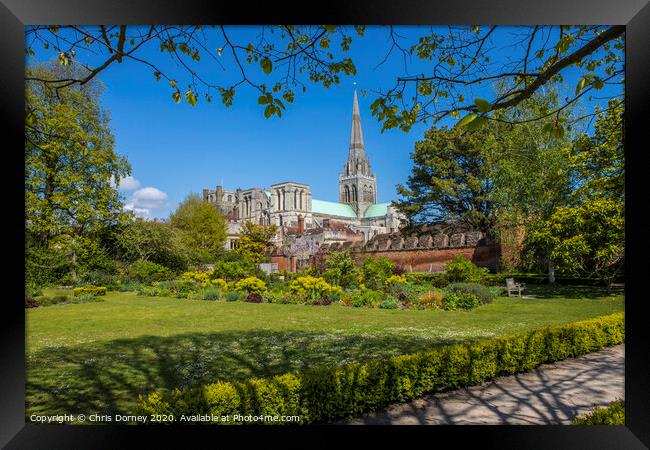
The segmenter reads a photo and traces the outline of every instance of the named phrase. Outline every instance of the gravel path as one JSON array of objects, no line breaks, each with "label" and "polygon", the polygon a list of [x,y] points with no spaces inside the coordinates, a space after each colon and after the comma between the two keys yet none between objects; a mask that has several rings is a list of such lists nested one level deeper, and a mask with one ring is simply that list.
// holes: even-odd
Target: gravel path
[{"label": "gravel path", "polygon": [[587,412],[594,406],[605,406],[616,399],[624,397],[624,343],[579,357],[541,366],[531,372],[498,378],[481,385],[432,395],[406,403],[392,405],[383,410],[346,422],[350,424],[425,424],[429,425],[442,424],[570,424],[575,416]]}]

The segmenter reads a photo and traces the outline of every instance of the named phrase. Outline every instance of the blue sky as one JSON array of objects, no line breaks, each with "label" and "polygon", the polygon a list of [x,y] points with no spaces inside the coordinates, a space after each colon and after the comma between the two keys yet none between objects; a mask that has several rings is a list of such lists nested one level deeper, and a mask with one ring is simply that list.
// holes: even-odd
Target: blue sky
[{"label": "blue sky", "polygon": [[[358,69],[355,76],[343,76],[340,85],[326,89],[310,83],[306,93],[296,93],[296,101],[288,107],[281,118],[265,119],[257,102],[258,92],[248,87],[238,88],[233,107],[227,108],[216,98],[210,105],[201,98],[194,108],[183,101],[178,105],[171,100],[171,91],[166,80],[156,81],[150,68],[133,61],[112,65],[100,75],[106,87],[102,102],[111,115],[111,126],[116,139],[116,151],[126,156],[132,166],[132,178],[121,183],[126,203],[146,216],[165,218],[188,193],[200,193],[203,188],[212,188],[223,182],[226,189],[270,186],[274,183],[291,180],[311,184],[313,198],[336,201],[338,193],[338,176],[347,157],[352,110],[353,82],[361,89],[388,88],[404,70],[403,58],[396,53],[378,68],[391,44],[385,27],[369,27],[362,39],[355,38],[349,54]],[[367,155],[377,176],[378,202],[387,202],[396,198],[395,186],[406,181],[411,168],[409,155],[428,127],[419,123],[408,133],[398,130],[380,131],[381,125],[371,115],[369,107],[375,96],[369,93],[366,97],[358,96]],[[201,68],[222,79],[237,76],[231,69],[224,71],[210,60],[203,60]],[[175,69],[155,45],[141,55],[159,61],[166,71]],[[427,29],[420,27],[400,27],[399,32],[406,37],[422,35]],[[494,42],[507,43],[517,27],[502,28]],[[247,36],[258,28],[228,27],[236,35]],[[468,93],[489,98],[491,94],[479,91]],[[569,76],[566,85],[575,86],[576,81]],[[417,63],[409,68],[417,72]]]}]

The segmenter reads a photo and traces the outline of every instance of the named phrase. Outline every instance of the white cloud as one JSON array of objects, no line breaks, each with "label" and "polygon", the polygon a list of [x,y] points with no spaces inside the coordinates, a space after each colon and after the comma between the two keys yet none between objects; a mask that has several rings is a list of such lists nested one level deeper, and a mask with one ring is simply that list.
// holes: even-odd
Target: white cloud
[{"label": "white cloud", "polygon": [[167,201],[168,197],[166,193],[154,187],[146,187],[136,190],[127,200],[124,209],[129,210],[134,212],[136,216],[144,218],[152,218],[152,211],[167,206]]},{"label": "white cloud", "polygon": [[140,187],[140,183],[138,180],[131,176],[127,176],[123,178],[122,178],[119,183],[119,189],[122,191],[132,191],[136,190]]},{"label": "white cloud", "polygon": [[114,188],[119,188],[120,191],[134,191],[140,187],[140,183],[137,179],[132,176],[128,176],[121,178],[118,186],[115,181],[115,177],[111,176],[110,185]]}]

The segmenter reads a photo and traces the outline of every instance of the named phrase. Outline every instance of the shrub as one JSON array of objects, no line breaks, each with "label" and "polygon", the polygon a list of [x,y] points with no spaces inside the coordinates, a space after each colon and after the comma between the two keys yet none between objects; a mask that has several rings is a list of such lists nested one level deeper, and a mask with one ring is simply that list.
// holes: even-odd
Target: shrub
[{"label": "shrub", "polygon": [[617,400],[605,408],[595,407],[590,413],[576,417],[573,421],[573,425],[625,425],[625,409],[624,400]]},{"label": "shrub", "polygon": [[292,293],[302,297],[308,300],[318,300],[326,297],[333,292],[341,292],[343,289],[337,286],[332,286],[323,279],[324,278],[309,276],[301,276],[290,282],[289,287]]},{"label": "shrub", "polygon": [[222,296],[222,291],[220,288],[211,286],[211,287],[204,288],[201,293],[202,293],[202,299],[205,300],[213,301],[220,300]]},{"label": "shrub", "polygon": [[453,282],[467,281],[472,282],[480,282],[489,274],[489,270],[486,268],[479,268],[469,259],[462,255],[459,255],[445,265],[445,271],[447,279]]},{"label": "shrub", "polygon": [[392,283],[387,290],[388,294],[394,297],[399,301],[405,303],[409,303],[409,298],[411,291],[412,287],[405,283]]},{"label": "shrub", "polygon": [[260,295],[267,289],[265,282],[260,279],[256,277],[247,277],[236,282],[234,288],[237,292],[243,292],[247,294],[256,294]]},{"label": "shrub", "polygon": [[448,286],[447,290],[454,292],[458,292],[469,293],[474,294],[478,299],[481,304],[486,304],[492,302],[496,296],[493,290],[485,286],[475,283],[466,283],[453,283]]},{"label": "shrub", "polygon": [[151,286],[142,286],[136,290],[137,294],[141,296],[160,297],[173,297],[174,293],[169,289],[163,288],[157,285],[153,285]]},{"label": "shrub", "polygon": [[377,291],[368,289],[351,291],[351,305],[355,307],[366,307],[364,306],[377,307],[384,299],[386,295],[381,292]]},{"label": "shrub", "polygon": [[260,294],[256,294],[252,293],[254,294],[250,294],[247,296],[245,301],[251,303],[260,303],[264,300],[263,299]]},{"label": "shrub", "polygon": [[103,302],[104,300],[103,298],[96,296],[92,294],[82,294],[76,298],[77,302],[78,303],[99,302]]},{"label": "shrub", "polygon": [[31,297],[27,295],[25,295],[25,308],[34,308],[40,306],[40,304],[38,301]]},{"label": "shrub", "polygon": [[235,291],[227,291],[225,295],[225,300],[229,302],[238,301],[243,300],[245,294]]},{"label": "shrub", "polygon": [[399,303],[398,305],[398,301],[395,298],[388,296],[379,304],[379,308],[384,309],[398,309]]},{"label": "shrub", "polygon": [[421,273],[411,272],[404,275],[407,281],[408,282],[417,285],[426,285],[432,287],[441,288],[446,287],[449,283],[446,273]]},{"label": "shrub", "polygon": [[364,261],[362,266],[363,278],[363,282],[369,289],[382,289],[386,281],[392,274],[395,264],[386,257],[377,257],[368,256]]},{"label": "shrub", "polygon": [[331,252],[325,263],[327,269],[323,274],[323,278],[328,282],[334,285],[339,286],[345,289],[349,288],[357,284],[358,280],[359,272],[354,259],[349,251],[345,251],[341,252]]},{"label": "shrub", "polygon": [[97,285],[110,287],[118,285],[118,281],[116,276],[112,274],[105,271],[94,270],[86,273],[83,277],[83,282],[92,285]]},{"label": "shrub", "polygon": [[442,309],[449,311],[452,311],[458,309],[470,310],[479,306],[480,304],[478,297],[474,294],[470,292],[454,291],[445,291],[442,304]]},{"label": "shrub", "polygon": [[223,259],[216,262],[211,273],[211,278],[219,278],[232,281],[237,280],[251,276],[255,273],[255,266],[252,262],[245,259],[246,258],[240,258],[242,259],[228,260]]},{"label": "shrub", "polygon": [[130,281],[128,281],[123,283],[119,283],[117,286],[117,290],[121,292],[127,292],[136,291],[142,287],[142,283]]},{"label": "shrub", "polygon": [[80,288],[74,288],[73,292],[75,296],[80,296],[86,294],[90,294],[96,296],[102,296],[106,294],[108,288],[99,286],[87,285],[89,286],[78,287]]},{"label": "shrub", "polygon": [[426,308],[434,308],[443,309],[443,293],[438,290],[431,290],[425,292],[421,294],[418,298],[417,305]]},{"label": "shrub", "polygon": [[404,284],[406,283],[406,277],[403,275],[391,275],[386,279],[385,284],[386,286],[390,287],[395,285]]},{"label": "shrub", "polygon": [[137,260],[128,267],[128,274],[131,279],[137,281],[147,283],[158,281],[167,280],[173,277],[173,274],[171,270],[161,265],[150,261],[142,260]]},{"label": "shrub", "polygon": [[325,298],[321,299],[314,300],[309,304],[316,306],[327,306],[332,304],[332,300],[331,300],[327,298]]},{"label": "shrub", "polygon": [[42,306],[48,306],[57,304],[66,303],[70,302],[71,297],[64,295],[55,295],[53,296],[42,296],[37,299],[38,303]]},{"label": "shrub", "polygon": [[431,393],[478,384],[495,377],[527,371],[542,364],[591,352],[603,347],[624,342],[624,315],[619,313],[611,315],[554,327],[547,327],[519,334],[492,339],[440,346],[425,352],[390,357],[371,362],[313,368],[301,373],[286,374],[264,379],[252,379],[245,381],[219,382],[192,388],[155,391],[139,399],[137,412],[145,414],[173,414],[176,421],[182,415],[210,414],[223,415],[235,412],[244,415],[280,414],[301,416],[302,423],[328,423],[339,419],[356,417],[395,402],[405,402]]}]

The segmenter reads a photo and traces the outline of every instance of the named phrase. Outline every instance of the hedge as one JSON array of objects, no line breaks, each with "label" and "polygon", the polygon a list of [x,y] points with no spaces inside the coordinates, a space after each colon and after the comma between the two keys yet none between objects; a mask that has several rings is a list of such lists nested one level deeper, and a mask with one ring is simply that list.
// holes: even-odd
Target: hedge
[{"label": "hedge", "polygon": [[578,416],[571,422],[575,425],[625,425],[625,409],[624,400],[619,400],[612,403],[606,408],[595,407],[589,414]]},{"label": "hedge", "polygon": [[301,373],[290,373],[270,378],[228,382],[222,381],[189,389],[155,392],[139,398],[139,412],[145,414],[172,414],[177,422],[180,415],[210,414],[217,416],[237,414],[245,415],[300,415],[302,423],[326,423],[339,419],[356,417],[395,402],[404,402],[428,394],[481,383],[494,377],[528,371],[540,365],[595,351],[603,347],[624,342],[624,314],[619,313],[569,324],[543,328],[520,334],[465,343],[437,347],[430,351],[398,356],[372,362],[317,368]]},{"label": "hedge", "polygon": [[90,295],[100,296],[105,295],[107,291],[106,287],[88,285],[73,289],[74,296],[78,296],[86,294],[92,294]]}]

